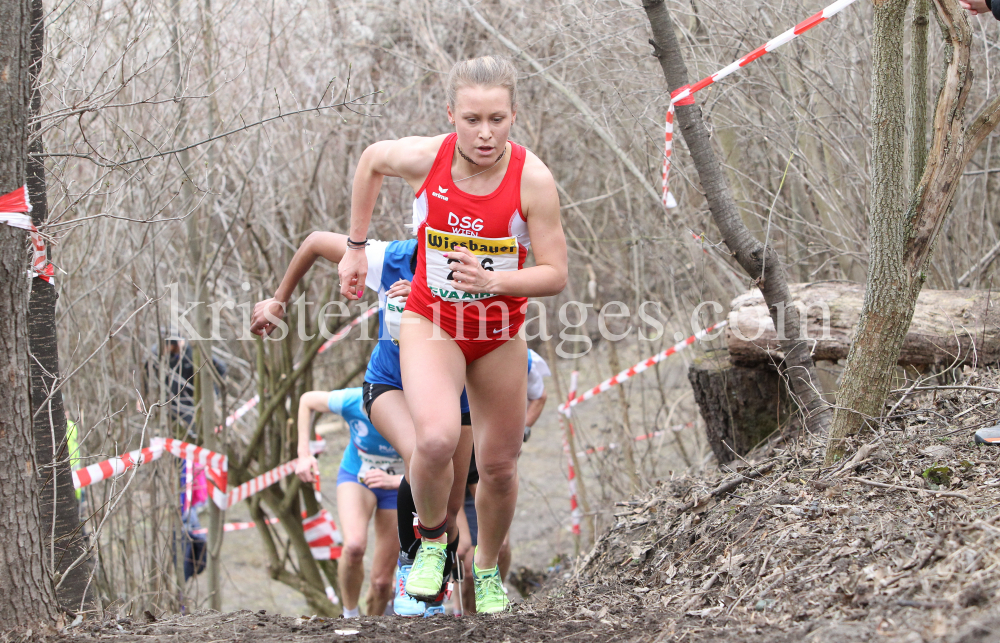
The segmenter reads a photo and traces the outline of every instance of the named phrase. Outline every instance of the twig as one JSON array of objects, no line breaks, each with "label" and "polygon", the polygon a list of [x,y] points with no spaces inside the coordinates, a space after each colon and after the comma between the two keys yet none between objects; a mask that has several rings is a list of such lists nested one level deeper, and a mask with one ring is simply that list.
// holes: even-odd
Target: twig
[{"label": "twig", "polygon": [[899,485],[888,484],[873,481],[865,478],[855,477],[849,477],[846,479],[851,480],[872,486],[889,489],[902,490],[918,493],[925,492],[947,497],[952,497],[970,501],[969,497],[963,494],[955,492],[937,491],[929,489],[921,489]]},{"label": "twig", "polygon": [[[740,474],[736,477],[723,482],[706,496],[700,499],[701,501],[724,494],[734,489],[745,482],[751,481],[761,477],[771,471],[776,464],[772,461],[761,466],[747,474]],[[683,513],[695,507],[699,502],[697,497],[679,508],[677,514]]]},{"label": "twig", "polygon": [[[940,385],[936,386],[919,387],[910,390],[922,391],[945,390],[972,390],[1000,394],[1000,389],[967,385]],[[900,392],[904,389],[898,389],[891,392]]]},{"label": "twig", "polygon": [[327,105],[318,105],[281,114],[279,102],[279,111],[277,115],[264,118],[256,122],[239,127],[182,147],[122,161],[103,163],[94,159],[91,154],[69,153],[47,153],[31,154],[31,156],[39,158],[62,157],[87,159],[99,167],[116,168],[141,162],[155,158],[171,155],[186,151],[245,130],[277,120],[303,113],[314,112],[342,107],[350,108],[350,104],[377,95],[377,90],[342,103]]}]

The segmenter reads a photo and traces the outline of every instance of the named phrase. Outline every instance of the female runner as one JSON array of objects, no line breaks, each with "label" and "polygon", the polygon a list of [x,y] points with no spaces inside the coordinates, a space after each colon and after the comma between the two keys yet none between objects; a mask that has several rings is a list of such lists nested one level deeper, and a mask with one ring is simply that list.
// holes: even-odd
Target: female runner
[{"label": "female runner", "polygon": [[299,463],[295,471],[304,482],[313,482],[318,468],[309,448],[311,413],[333,412],[343,417],[350,430],[350,441],[344,452],[337,478],[337,500],[338,514],[344,539],[343,553],[338,569],[338,580],[342,594],[345,619],[359,616],[359,598],[364,576],[363,560],[367,545],[368,527],[374,513],[376,542],[372,562],[371,579],[365,606],[369,615],[382,615],[393,592],[393,579],[396,557],[397,490],[402,478],[403,461],[393,448],[374,428],[364,413],[362,389],[358,388],[331,391],[308,391],[300,397],[298,416],[298,447]]},{"label": "female runner", "polygon": [[[446,555],[448,500],[455,481],[450,463],[461,437],[459,410],[448,403],[466,387],[475,423],[474,436],[480,480],[476,501],[481,529],[473,567],[478,612],[500,612],[509,606],[497,569],[497,557],[513,516],[517,493],[517,457],[524,434],[525,407],[510,401],[525,399],[527,364],[525,339],[517,333],[523,323],[526,298],[559,294],[567,281],[567,259],[555,182],[547,167],[531,152],[507,139],[516,115],[516,70],[507,59],[490,56],[458,63],[449,74],[447,115],[456,130],[453,134],[379,142],[367,148],[359,160],[353,184],[351,227],[347,253],[339,265],[342,294],[351,299],[359,298],[368,270],[364,249],[371,216],[384,176],[402,177],[415,189],[414,218],[419,244],[417,268],[400,326],[400,353],[403,390],[417,433],[407,475],[413,490],[422,541],[405,589],[417,599],[434,595],[441,583]],[[534,250],[535,267],[523,268],[529,246]]]}]

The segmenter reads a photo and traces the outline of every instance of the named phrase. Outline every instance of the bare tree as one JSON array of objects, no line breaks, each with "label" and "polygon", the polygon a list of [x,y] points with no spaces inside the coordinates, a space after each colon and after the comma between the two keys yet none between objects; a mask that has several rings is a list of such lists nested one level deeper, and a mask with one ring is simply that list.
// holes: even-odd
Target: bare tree
[{"label": "bare tree", "polygon": [[974,152],[1000,121],[1000,98],[994,97],[967,127],[964,116],[972,84],[970,61],[971,30],[968,16],[956,0],[934,0],[946,42],[946,68],[933,125],[933,141],[920,182],[906,207],[905,123],[903,38],[906,0],[876,1],[872,51],[874,70],[872,100],[872,159],[873,177],[870,202],[871,256],[863,309],[847,361],[826,456],[827,463],[833,463],[847,452],[847,438],[858,432],[868,420],[878,420],[891,387],[892,376],[926,273],[934,245],[949,213],[961,175]]},{"label": "bare tree", "polygon": [[[808,343],[802,336],[798,310],[793,306],[784,268],[780,258],[772,247],[755,238],[740,217],[717,156],[713,150],[700,107],[696,104],[676,106],[677,120],[698,172],[699,178],[715,222],[736,259],[763,294],[771,316],[780,333],[784,355],[783,369],[788,379],[790,389],[804,413],[806,425],[816,435],[826,435],[830,422],[830,409],[822,397],[822,388],[816,375]],[[663,0],[646,0],[643,4],[652,29],[655,52],[671,90],[676,90],[688,84],[687,68],[680,51],[672,18]]]},{"label": "bare tree", "polygon": [[[55,619],[57,609],[51,574],[45,565],[43,547],[45,540],[42,526],[36,461],[29,398],[28,320],[27,231],[0,224],[0,382],[0,473],[0,578],[5,597],[0,603],[0,630],[32,627]],[[23,187],[27,168],[27,130],[30,88],[29,74],[30,54],[31,6],[29,0],[0,3],[0,68],[3,78],[0,88],[0,194],[6,194]]]},{"label": "bare tree", "polygon": [[[88,547],[80,520],[80,507],[72,482],[66,418],[62,390],[53,390],[59,379],[58,337],[55,319],[57,298],[56,286],[39,274],[32,280],[28,319],[31,357],[31,396],[33,404],[33,429],[41,493],[42,526],[46,539],[47,562],[56,579],[57,596],[62,607],[71,611],[78,610],[92,599],[89,564],[77,564],[64,579],[65,572]],[[35,135],[28,138],[27,185],[32,205],[32,221],[37,228],[43,226],[48,216],[48,204],[44,163],[40,155],[44,152],[43,139],[38,132],[38,121],[33,120],[30,127]],[[31,0],[31,92],[30,115],[34,119],[41,113],[41,93],[39,87],[45,33],[43,0]]]}]

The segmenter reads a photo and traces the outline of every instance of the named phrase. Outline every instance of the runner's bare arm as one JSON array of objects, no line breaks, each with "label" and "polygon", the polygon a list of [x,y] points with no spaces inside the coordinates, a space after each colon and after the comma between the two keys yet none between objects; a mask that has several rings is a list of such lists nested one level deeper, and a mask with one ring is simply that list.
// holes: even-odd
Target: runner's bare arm
[{"label": "runner's bare arm", "polygon": [[325,412],[329,410],[327,403],[329,393],[325,391],[311,391],[303,394],[300,398],[298,416],[298,443],[297,447],[298,459],[295,472],[303,482],[313,482],[318,471],[318,465],[315,457],[311,454],[309,446],[312,412]]},{"label": "runner's bare arm", "polygon": [[516,271],[496,272],[484,270],[475,257],[468,249],[460,247],[446,254],[450,258],[458,258],[462,264],[455,268],[455,288],[470,293],[488,293],[524,297],[543,297],[558,294],[566,285],[568,272],[566,243],[560,220],[559,200],[555,182],[548,168],[533,154],[529,152],[522,175],[521,196],[536,266]]},{"label": "runner's bare arm", "polygon": [[[352,188],[350,238],[358,242],[366,239],[373,211],[384,176],[400,177],[407,181],[415,191],[419,189],[431,168],[444,136],[430,138],[424,137],[409,137],[397,140],[378,142],[368,147],[362,154],[355,172]],[[362,250],[349,250],[338,268],[341,292],[347,299],[359,299],[363,294],[363,287],[367,273],[367,258]]]},{"label": "runner's bare arm", "polygon": [[346,252],[346,235],[328,232],[317,231],[310,234],[297,250],[291,261],[281,282],[273,297],[257,303],[252,313],[250,331],[255,334],[263,336],[271,333],[277,326],[270,320],[284,318],[285,309],[301,279],[314,263],[317,257],[322,257],[338,265]]},{"label": "runner's bare arm", "polygon": [[529,427],[533,426],[538,419],[545,405],[547,398],[547,393],[543,391],[541,397],[528,401],[525,424]]}]

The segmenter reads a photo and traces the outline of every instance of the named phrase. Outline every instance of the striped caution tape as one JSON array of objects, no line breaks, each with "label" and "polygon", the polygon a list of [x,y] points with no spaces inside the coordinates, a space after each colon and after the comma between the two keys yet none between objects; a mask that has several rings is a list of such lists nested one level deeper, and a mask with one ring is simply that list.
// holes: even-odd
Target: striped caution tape
[{"label": "striped caution tape", "polygon": [[162,444],[158,446],[152,444],[147,448],[135,450],[73,471],[72,476],[74,488],[79,489],[105,479],[116,477],[133,467],[151,462],[161,457],[163,452]]},{"label": "striped caution tape", "polygon": [[329,512],[325,509],[321,509],[315,516],[305,517],[303,521],[303,528],[314,559],[319,560],[331,560],[341,558],[343,539]]},{"label": "striped caution tape", "polygon": [[[567,459],[568,475],[568,483],[570,499],[572,533],[578,537],[581,532],[580,528],[582,513],[578,502],[576,473],[569,445],[568,435],[572,435],[574,430],[569,412],[566,412],[567,420],[563,438],[563,449]],[[573,371],[571,375],[570,388],[566,402],[575,399],[578,381],[578,371]]]},{"label": "striped caution tape", "polygon": [[[250,522],[235,522],[225,523],[223,526],[223,531],[227,533],[252,529],[258,524],[252,521]],[[189,532],[195,535],[206,535],[208,532],[208,528],[200,528]],[[269,518],[264,521],[266,525],[272,525],[280,522],[278,518]]]},{"label": "striped caution tape", "polygon": [[[306,512],[302,511],[304,534],[315,560],[333,560],[341,557],[343,541],[342,536],[331,515],[326,509],[321,509],[316,515],[308,516]],[[224,523],[223,532],[232,532],[253,529],[258,525],[255,521]],[[208,533],[208,528],[200,528],[190,532],[194,535],[204,535]],[[278,518],[269,518],[264,521],[267,525],[276,524],[280,522]],[[327,593],[329,599],[336,602],[335,592],[331,598],[332,588]]]},{"label": "striped caution tape", "polygon": [[54,266],[48,262],[45,242],[29,215],[32,209],[26,185],[0,197],[0,222],[10,226],[29,231],[33,250],[32,267],[28,274],[29,277],[38,277],[49,283],[54,283]]},{"label": "striped caution tape", "polygon": [[[118,476],[135,466],[147,463],[159,458],[165,452],[192,463],[204,466],[213,501],[218,506],[224,510],[268,487],[294,472],[298,458],[281,465],[231,490],[228,489],[228,458],[222,454],[179,440],[153,437],[148,448],[136,450],[89,466],[72,472],[74,487],[78,489],[106,479]],[[326,443],[323,439],[309,442],[311,454],[315,455],[324,451]]]},{"label": "striped caution tape", "polygon": [[[677,433],[694,426],[694,422],[690,422],[686,424],[673,426],[666,430],[656,431],[632,438],[635,442],[639,442],[664,436],[668,430]],[[609,450],[613,450],[618,449],[621,445],[612,442],[604,446],[588,448],[577,452],[577,457],[584,457]]]},{"label": "striped caution tape", "polygon": [[703,339],[712,332],[724,328],[728,322],[724,320],[698,332],[684,340],[657,354],[617,374],[578,396],[572,397],[559,407],[559,411],[567,415],[572,407],[597,395],[643,372],[653,365]]},{"label": "striped caution tape", "polygon": [[791,41],[803,33],[811,29],[840,12],[857,0],[838,0],[832,4],[761,46],[711,75],[692,85],[685,85],[672,92],[666,118],[666,128],[663,173],[663,203],[666,208],[676,207],[676,202],[669,190],[669,175],[671,164],[673,129],[675,106],[692,105],[695,93],[735,72],[768,53]]}]

